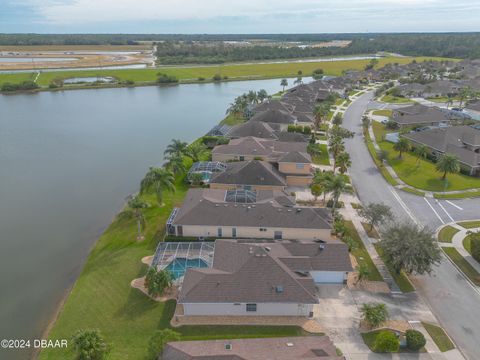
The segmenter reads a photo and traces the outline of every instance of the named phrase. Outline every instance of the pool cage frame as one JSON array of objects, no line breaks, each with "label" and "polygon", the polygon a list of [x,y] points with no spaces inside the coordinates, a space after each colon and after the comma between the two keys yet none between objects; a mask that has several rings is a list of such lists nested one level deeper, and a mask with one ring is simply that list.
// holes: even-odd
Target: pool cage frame
[{"label": "pool cage frame", "polygon": [[[196,242],[160,242],[157,247],[151,266],[157,268],[157,270],[163,270],[173,261],[178,258],[184,258],[188,260],[193,260],[198,259],[199,261],[198,267],[200,267],[200,260],[206,263],[208,267],[212,267],[215,247],[215,242],[198,241]],[[181,282],[183,280],[183,276],[176,280]],[[186,266],[189,267],[196,267],[194,266]],[[181,270],[186,270],[183,267]]]}]

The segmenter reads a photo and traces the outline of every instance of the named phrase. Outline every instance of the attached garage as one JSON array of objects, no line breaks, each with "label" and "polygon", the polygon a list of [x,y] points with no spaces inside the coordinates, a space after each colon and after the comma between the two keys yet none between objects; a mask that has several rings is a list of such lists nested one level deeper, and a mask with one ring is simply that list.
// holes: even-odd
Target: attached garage
[{"label": "attached garage", "polygon": [[309,273],[312,277],[315,283],[322,283],[341,284],[345,281],[343,280],[346,279],[347,273],[342,271],[313,271]]}]

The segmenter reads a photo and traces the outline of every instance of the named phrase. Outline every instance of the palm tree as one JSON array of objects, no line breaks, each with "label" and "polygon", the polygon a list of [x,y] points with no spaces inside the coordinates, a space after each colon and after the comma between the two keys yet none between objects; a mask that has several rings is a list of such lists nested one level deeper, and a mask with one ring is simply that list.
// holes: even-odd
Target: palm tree
[{"label": "palm tree", "polygon": [[446,178],[447,173],[458,173],[460,170],[460,166],[458,158],[456,156],[449,154],[443,154],[439,159],[436,164],[436,167],[437,171],[443,172],[443,174],[442,179],[445,180]]},{"label": "palm tree", "polygon": [[469,97],[472,92],[469,86],[466,87],[461,89],[460,93],[459,94],[460,101],[459,106],[461,108],[463,104],[464,101]]},{"label": "palm tree", "polygon": [[143,209],[148,208],[149,205],[138,196],[134,196],[128,201],[127,205],[127,209],[121,213],[120,212],[120,217],[125,219],[134,218],[137,224],[137,240],[143,240],[142,231],[146,224]]},{"label": "palm tree", "polygon": [[329,148],[332,154],[334,161],[333,168],[335,171],[336,165],[336,161],[338,154],[339,154],[345,150],[345,148],[344,143],[342,138],[338,136],[334,136],[329,139]]},{"label": "palm tree", "polygon": [[249,103],[252,104],[257,104],[259,101],[258,97],[256,92],[252,90],[250,90],[247,94],[247,98]]},{"label": "palm tree", "polygon": [[296,80],[294,82],[295,85],[302,84],[303,82],[302,77],[300,76],[298,76]]},{"label": "palm tree", "polygon": [[286,79],[282,79],[280,83],[280,86],[282,86],[282,92],[286,91],[285,90],[285,87],[288,86],[288,80]]},{"label": "palm tree", "polygon": [[188,146],[186,153],[187,156],[191,158],[193,162],[197,162],[201,160],[204,154],[205,155],[207,151],[207,147],[203,144],[199,142],[195,142]]},{"label": "palm tree", "polygon": [[324,194],[324,186],[323,188],[322,184],[316,183],[312,183],[310,187],[311,192],[314,197],[315,204],[317,201],[318,197],[322,195],[323,192]]},{"label": "palm tree", "polygon": [[427,157],[428,153],[428,148],[424,145],[423,144],[416,147],[415,146],[414,152],[417,156],[417,161],[416,159],[417,166],[419,165],[419,161],[421,158],[424,159]]},{"label": "palm tree", "polygon": [[332,207],[332,214],[334,214],[339,199],[342,194],[348,194],[353,192],[351,186],[346,181],[344,175],[334,175],[330,180],[326,188],[332,193],[333,202]]},{"label": "palm tree", "polygon": [[187,143],[177,139],[173,139],[164,152],[164,155],[175,155],[173,154],[181,155],[185,154],[188,145]]},{"label": "palm tree", "polygon": [[314,121],[315,133],[319,128],[322,123],[327,116],[330,110],[330,109],[329,105],[328,107],[324,104],[315,107],[314,112]]},{"label": "palm tree", "polygon": [[257,92],[257,97],[260,102],[266,101],[265,100],[268,98],[268,94],[266,90],[264,89],[262,89]]},{"label": "palm tree", "polygon": [[164,168],[160,168],[150,167],[150,168],[144,179],[141,181],[140,194],[144,194],[145,192],[153,190],[156,194],[158,205],[161,206],[163,205],[163,197],[164,191],[175,192],[175,186],[174,184],[175,180],[174,176],[172,172]]},{"label": "palm tree", "polygon": [[356,268],[357,272],[357,276],[356,283],[362,282],[367,279],[370,274],[370,271],[368,267],[364,264],[361,264]]},{"label": "palm tree", "polygon": [[175,175],[181,174],[186,172],[186,167],[185,167],[183,155],[175,154],[167,157],[167,162],[165,163],[165,167],[171,171]]},{"label": "palm tree", "polygon": [[410,145],[407,139],[405,138],[400,138],[398,142],[394,144],[393,149],[399,152],[399,154],[398,158],[401,159],[403,153],[408,151],[410,149]]},{"label": "palm tree", "polygon": [[341,174],[344,174],[348,169],[351,165],[350,155],[346,152],[342,152],[338,154],[336,159],[335,162],[337,167],[338,167]]},{"label": "palm tree", "polygon": [[326,199],[326,195],[328,191],[329,184],[330,184],[334,175],[335,174],[331,171],[320,171],[316,172],[313,179],[312,184],[317,184],[321,186],[323,190],[323,203],[325,203]]}]

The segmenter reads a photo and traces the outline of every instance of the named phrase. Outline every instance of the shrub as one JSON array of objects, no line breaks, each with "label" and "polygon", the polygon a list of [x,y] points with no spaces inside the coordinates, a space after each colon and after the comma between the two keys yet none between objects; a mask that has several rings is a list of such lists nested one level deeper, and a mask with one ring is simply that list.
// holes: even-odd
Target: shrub
[{"label": "shrub", "polygon": [[220,81],[222,80],[222,76],[220,74],[216,74],[211,78],[215,81]]},{"label": "shrub", "polygon": [[12,92],[26,90],[33,90],[38,88],[39,86],[34,82],[30,80],[26,80],[28,81],[24,81],[21,83],[17,84],[7,83],[9,82],[2,84],[2,85],[0,89],[2,92]]},{"label": "shrub", "polygon": [[100,360],[105,359],[110,350],[110,347],[104,340],[101,334],[98,330],[92,329],[94,330],[78,330],[72,338],[73,344],[78,354],[77,359],[82,360]]},{"label": "shrub", "polygon": [[397,123],[392,120],[388,120],[386,124],[386,128],[389,129],[393,130],[398,128],[398,127]]},{"label": "shrub", "polygon": [[295,132],[296,128],[295,125],[289,124],[287,128],[287,131],[290,132]]},{"label": "shrub", "polygon": [[371,328],[375,328],[379,326],[383,323],[388,319],[388,311],[385,304],[381,303],[364,303],[361,309],[363,319]]},{"label": "shrub", "polygon": [[[329,208],[332,208],[333,206],[334,199],[330,199],[327,201],[327,205],[325,205]],[[344,203],[342,201],[338,201],[336,206],[337,210],[338,208],[342,208],[344,207]]]},{"label": "shrub", "polygon": [[162,84],[178,83],[178,81],[177,77],[170,75],[160,73],[157,80],[157,83]]},{"label": "shrub", "polygon": [[310,127],[309,126],[305,126],[303,129],[303,134],[308,135],[310,135],[312,131]]},{"label": "shrub", "polygon": [[128,79],[124,81],[124,84],[127,85],[134,85],[135,83],[135,81]]},{"label": "shrub", "polygon": [[205,78],[203,77],[198,77],[198,81],[205,81]]},{"label": "shrub", "polygon": [[54,89],[59,88],[57,87],[59,86],[54,83],[50,83],[48,87],[51,89]]},{"label": "shrub", "polygon": [[162,353],[165,346],[168,342],[176,341],[180,340],[181,336],[180,334],[170,329],[165,329],[161,330],[158,330],[153,333],[149,340],[148,350],[149,358],[152,359],[157,359]]},{"label": "shrub", "polygon": [[470,247],[471,249],[472,257],[479,262],[480,262],[480,233],[472,233],[474,234],[470,235],[471,239],[471,243]]},{"label": "shrub", "polygon": [[295,132],[300,133],[302,133],[304,128],[302,125],[297,125],[295,128]]},{"label": "shrub", "polygon": [[399,348],[399,341],[397,337],[393,332],[389,331],[382,331],[378,333],[378,334],[375,340],[374,349],[375,352],[385,353],[389,353],[398,352]]},{"label": "shrub", "polygon": [[426,345],[426,340],[424,336],[420,331],[410,329],[406,331],[406,340],[408,349],[412,350],[413,351],[417,351],[419,350]]}]

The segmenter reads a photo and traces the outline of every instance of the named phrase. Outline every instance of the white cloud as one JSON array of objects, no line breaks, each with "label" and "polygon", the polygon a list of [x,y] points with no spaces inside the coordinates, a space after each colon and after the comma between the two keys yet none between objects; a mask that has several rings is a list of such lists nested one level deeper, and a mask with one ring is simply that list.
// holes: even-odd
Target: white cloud
[{"label": "white cloud", "polygon": [[393,10],[440,5],[445,4],[446,0],[339,0],[335,1],[315,0],[232,0],[78,0],[19,0],[28,3],[34,6],[42,17],[49,22],[56,23],[90,23],[112,21],[165,20],[209,19],[221,17],[240,16],[252,18],[278,14],[301,13],[319,14],[337,12],[339,16],[346,12],[365,12],[379,10]]}]

